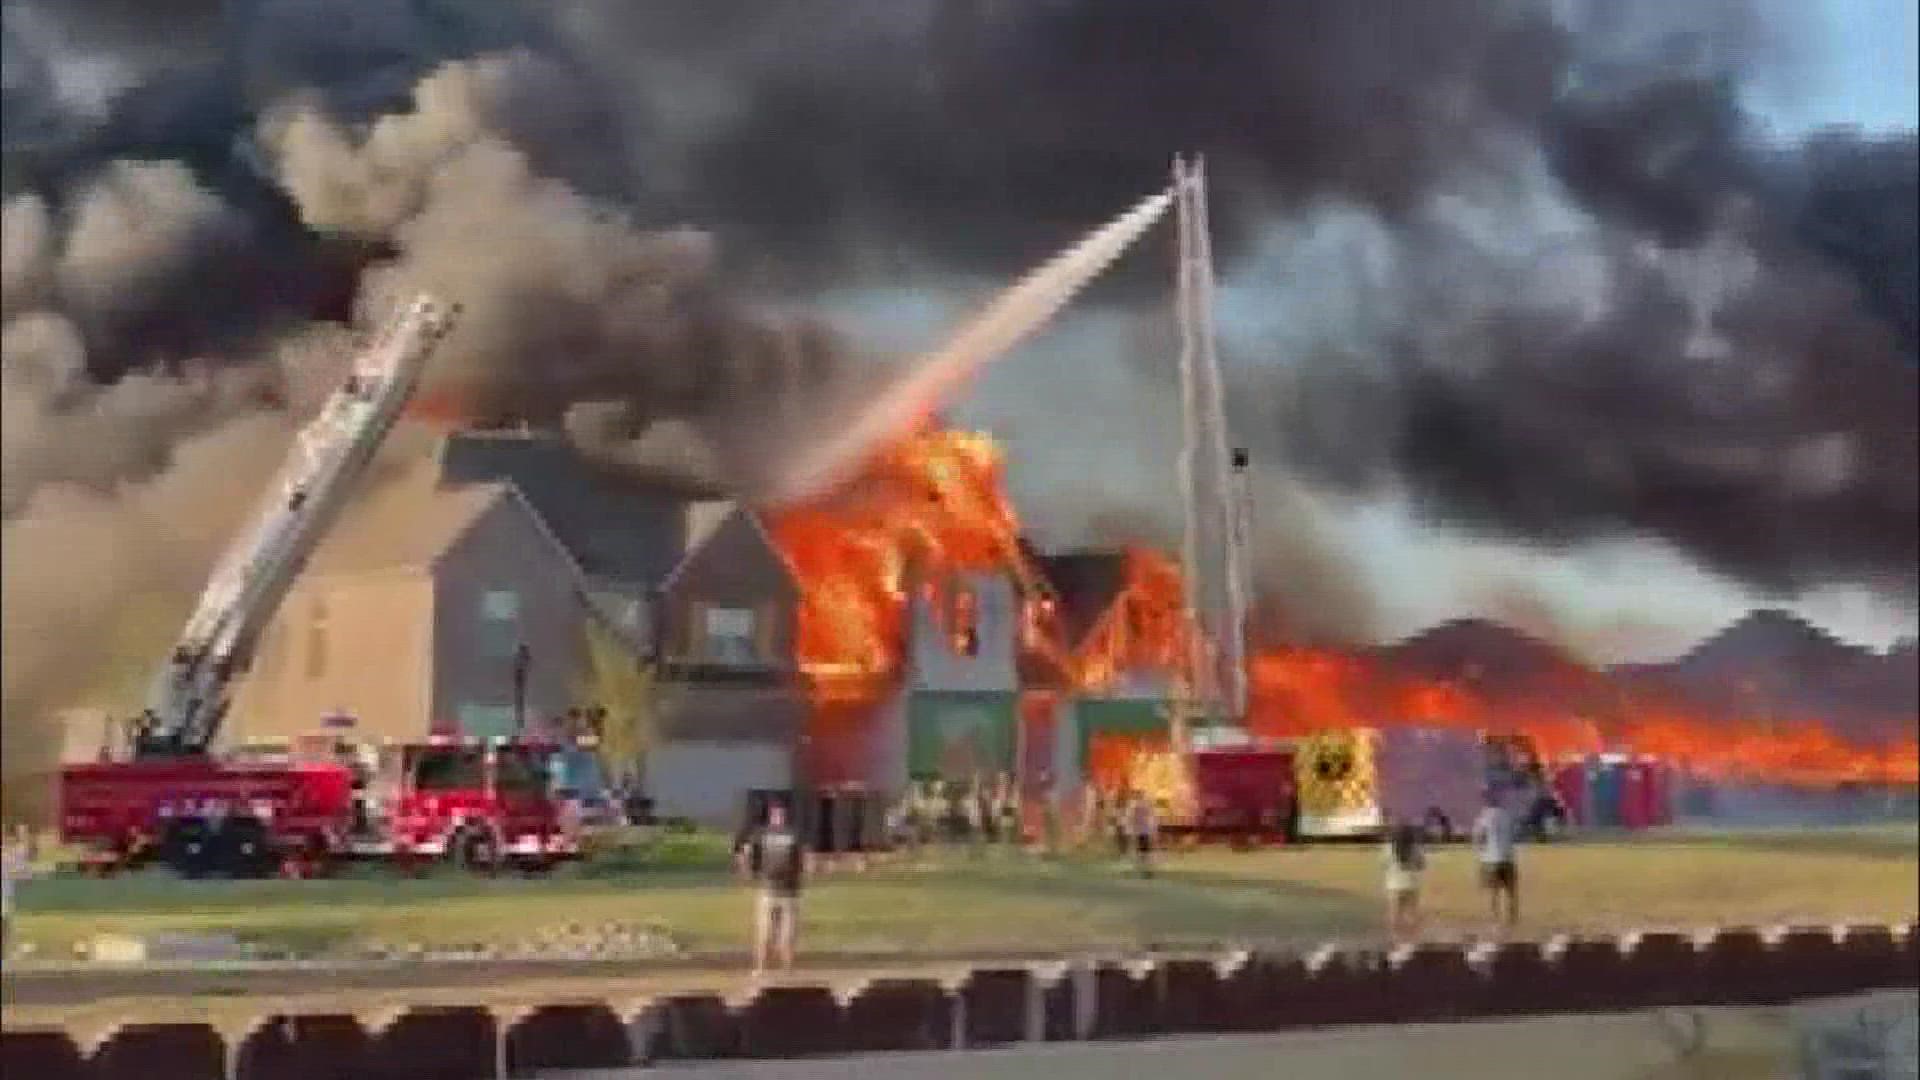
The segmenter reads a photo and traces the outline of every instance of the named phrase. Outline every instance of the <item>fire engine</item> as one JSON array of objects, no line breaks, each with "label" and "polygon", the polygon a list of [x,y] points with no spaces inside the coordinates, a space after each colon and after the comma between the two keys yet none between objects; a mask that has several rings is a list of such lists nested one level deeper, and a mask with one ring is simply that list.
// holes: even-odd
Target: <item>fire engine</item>
[{"label": "fire engine", "polygon": [[236,679],[295,579],[412,397],[433,347],[451,330],[459,308],[424,295],[408,304],[354,357],[350,372],[301,432],[264,501],[219,561],[149,692],[147,706],[97,762],[65,766],[58,781],[62,839],[89,851],[89,863],[106,870],[155,860],[189,876],[315,872],[340,857],[442,858],[488,868],[513,859],[538,867],[575,853],[576,846],[549,791],[546,777],[556,746],[511,740],[488,743],[439,738],[415,745],[367,747],[335,740],[268,755],[214,751]]},{"label": "fire engine", "polygon": [[1304,839],[1373,836],[1395,823],[1419,825],[1438,840],[1465,834],[1490,791],[1495,792],[1528,834],[1545,837],[1565,826],[1566,813],[1548,784],[1531,741],[1519,735],[1494,735],[1450,728],[1386,727],[1328,730],[1301,739],[1298,756],[1299,832]]},{"label": "fire engine", "polygon": [[1128,773],[1128,787],[1145,794],[1158,807],[1161,832],[1169,836],[1200,841],[1223,840],[1234,844],[1287,842],[1295,831],[1295,751],[1290,746],[1252,740],[1211,745],[1202,743],[1185,749],[1136,754]]}]

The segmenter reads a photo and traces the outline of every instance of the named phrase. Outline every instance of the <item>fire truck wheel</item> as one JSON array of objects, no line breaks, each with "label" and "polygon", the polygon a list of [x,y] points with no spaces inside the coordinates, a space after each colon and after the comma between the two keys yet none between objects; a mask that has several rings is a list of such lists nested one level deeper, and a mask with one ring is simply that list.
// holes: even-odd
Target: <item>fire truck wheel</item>
[{"label": "fire truck wheel", "polygon": [[448,856],[462,871],[491,874],[498,870],[500,859],[498,847],[490,831],[484,827],[466,826],[456,831],[448,846]]},{"label": "fire truck wheel", "polygon": [[266,828],[262,822],[250,816],[237,816],[226,820],[212,838],[211,851],[213,869],[237,879],[248,879],[268,876],[277,860]]},{"label": "fire truck wheel", "polygon": [[160,856],[163,863],[181,876],[190,879],[204,878],[214,869],[212,837],[206,821],[200,818],[179,818],[170,825],[162,841]]}]

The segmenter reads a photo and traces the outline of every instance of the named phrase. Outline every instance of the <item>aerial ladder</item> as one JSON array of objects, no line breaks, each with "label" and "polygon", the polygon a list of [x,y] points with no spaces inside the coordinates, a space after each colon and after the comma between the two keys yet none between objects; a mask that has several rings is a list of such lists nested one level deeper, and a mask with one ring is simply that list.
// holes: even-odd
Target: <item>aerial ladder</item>
[{"label": "aerial ladder", "polygon": [[431,351],[453,326],[459,307],[422,294],[401,308],[355,357],[349,375],[296,437],[292,449],[262,504],[218,563],[167,660],[151,685],[146,707],[132,725],[129,742],[136,759],[204,755],[215,740],[228,707],[233,679],[246,667],[259,638],[351,490],[397,422],[418,385]]},{"label": "aerial ladder", "polygon": [[1229,444],[1223,376],[1215,348],[1212,302],[1215,285],[1203,159],[1175,157],[1173,177],[1179,245],[1178,320],[1182,345],[1179,366],[1183,405],[1183,444],[1177,472],[1185,518],[1181,551],[1190,648],[1175,694],[1171,731],[1177,747],[1187,744],[1191,721],[1208,714],[1233,726],[1243,725],[1248,705],[1245,642],[1250,590],[1248,556],[1250,517],[1247,451]]}]

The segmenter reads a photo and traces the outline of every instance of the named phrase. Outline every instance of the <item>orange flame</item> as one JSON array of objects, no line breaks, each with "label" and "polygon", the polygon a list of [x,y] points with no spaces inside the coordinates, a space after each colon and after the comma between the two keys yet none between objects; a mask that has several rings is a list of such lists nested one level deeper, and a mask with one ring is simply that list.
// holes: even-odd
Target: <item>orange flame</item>
[{"label": "orange flame", "polygon": [[414,396],[403,412],[404,418],[439,429],[448,430],[463,426],[473,420],[472,411],[461,395],[451,390],[422,391]]},{"label": "orange flame", "polygon": [[800,667],[819,678],[880,677],[895,673],[904,654],[904,616],[907,591],[916,576],[926,581],[944,572],[997,570],[1022,573],[1018,522],[1002,483],[1003,462],[997,444],[983,434],[928,429],[891,446],[871,461],[857,479],[822,501],[782,511],[771,520],[774,538],[799,576],[803,589],[797,638]]},{"label": "orange flame", "polygon": [[[1125,550],[1125,587],[1077,648],[1064,639],[1054,606],[1022,552],[1019,520],[1004,489],[1004,459],[990,436],[928,427],[884,450],[833,496],[778,513],[772,522],[775,539],[798,574],[803,593],[798,630],[799,662],[823,695],[850,687],[869,689],[898,675],[905,652],[907,590],[952,571],[998,571],[1025,585],[1019,644],[1028,656],[1044,657],[1073,690],[1102,693],[1129,674],[1177,675],[1195,642],[1184,614],[1181,571],[1165,554],[1139,546]],[[1911,736],[1891,747],[1865,748],[1842,739],[1818,716],[1763,723],[1749,716],[1706,714],[1666,700],[1630,700],[1603,675],[1574,665],[1546,686],[1500,689],[1398,672],[1369,652],[1272,647],[1256,651],[1249,662],[1250,704],[1247,724],[1257,735],[1287,737],[1319,730],[1395,725],[1447,726],[1526,736],[1546,758],[1611,750],[1661,755],[1705,774],[1807,784],[1851,782],[1912,784],[1920,779],[1920,748]]]},{"label": "orange flame", "polygon": [[1192,632],[1185,614],[1184,586],[1178,566],[1164,554],[1138,546],[1125,549],[1126,585],[1076,655],[1072,670],[1076,686],[1089,690],[1107,689],[1127,673],[1143,673],[1165,677],[1178,676],[1184,669],[1192,643]]}]

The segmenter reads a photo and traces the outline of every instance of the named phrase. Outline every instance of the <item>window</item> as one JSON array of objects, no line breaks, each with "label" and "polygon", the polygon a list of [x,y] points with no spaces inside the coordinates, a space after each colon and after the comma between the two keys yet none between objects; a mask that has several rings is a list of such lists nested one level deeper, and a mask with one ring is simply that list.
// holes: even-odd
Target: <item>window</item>
[{"label": "window", "polygon": [[554,791],[575,795],[600,793],[608,787],[597,755],[583,750],[564,750],[554,754],[549,761],[549,773]]},{"label": "window", "polygon": [[702,659],[731,664],[754,664],[760,659],[756,631],[755,613],[752,609],[725,607],[705,607],[702,613]]},{"label": "window", "polygon": [[475,790],[484,787],[486,773],[484,752],[478,748],[450,748],[424,750],[413,764],[414,789],[420,791]]},{"label": "window", "polygon": [[481,596],[480,651],[488,659],[512,659],[521,643],[520,624],[520,596],[512,590],[489,590]]},{"label": "window", "polygon": [[503,793],[534,794],[545,793],[548,788],[549,776],[544,764],[537,755],[523,749],[508,747],[498,751],[495,762],[495,790]]},{"label": "window", "polygon": [[515,734],[515,711],[512,705],[467,703],[458,707],[459,723],[463,734],[479,737],[503,737]]},{"label": "window", "polygon": [[315,597],[310,604],[310,616],[307,629],[306,673],[308,680],[319,680],[325,676],[327,665],[327,609],[323,598]]}]

